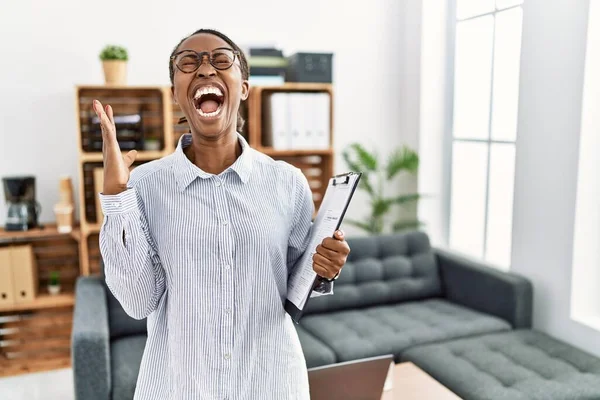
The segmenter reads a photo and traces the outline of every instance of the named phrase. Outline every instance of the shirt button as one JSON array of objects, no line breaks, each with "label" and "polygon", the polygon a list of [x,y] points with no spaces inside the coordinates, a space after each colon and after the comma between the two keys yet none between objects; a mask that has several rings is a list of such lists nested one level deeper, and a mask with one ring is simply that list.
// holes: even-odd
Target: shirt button
[{"label": "shirt button", "polygon": [[227,354],[224,354],[224,358],[227,360],[228,360],[232,357],[231,356],[229,353],[225,353]]},{"label": "shirt button", "polygon": [[216,185],[217,187],[221,186],[221,182],[220,181],[216,181]]},{"label": "shirt button", "polygon": [[231,310],[232,309],[228,308],[226,310],[225,308],[225,312],[227,315],[231,314]]},{"label": "shirt button", "polygon": [[227,219],[226,221],[225,219],[222,223],[223,225],[227,225],[228,223]]},{"label": "shirt button", "polygon": [[230,268],[230,265],[225,265],[224,269],[225,268],[227,270],[231,269]]}]

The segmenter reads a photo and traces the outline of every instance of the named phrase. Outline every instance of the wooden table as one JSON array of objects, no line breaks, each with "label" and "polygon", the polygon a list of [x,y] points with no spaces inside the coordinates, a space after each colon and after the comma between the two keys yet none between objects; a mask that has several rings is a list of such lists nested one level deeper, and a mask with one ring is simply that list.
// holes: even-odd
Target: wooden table
[{"label": "wooden table", "polygon": [[410,362],[403,362],[405,363],[396,364],[394,368],[394,381],[392,389],[384,392],[381,400],[460,400],[460,398],[425,372]]}]

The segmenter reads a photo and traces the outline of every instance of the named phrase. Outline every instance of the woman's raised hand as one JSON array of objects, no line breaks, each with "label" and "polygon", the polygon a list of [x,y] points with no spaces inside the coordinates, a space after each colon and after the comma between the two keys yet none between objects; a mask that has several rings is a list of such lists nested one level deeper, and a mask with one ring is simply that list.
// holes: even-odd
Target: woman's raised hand
[{"label": "woman's raised hand", "polygon": [[112,107],[108,104],[105,108],[99,101],[94,100],[93,104],[93,108],[100,120],[103,140],[103,162],[104,168],[103,195],[112,195],[120,193],[126,190],[129,179],[129,174],[130,168],[135,160],[137,153],[136,149],[129,151],[126,155],[122,155],[117,139]]}]

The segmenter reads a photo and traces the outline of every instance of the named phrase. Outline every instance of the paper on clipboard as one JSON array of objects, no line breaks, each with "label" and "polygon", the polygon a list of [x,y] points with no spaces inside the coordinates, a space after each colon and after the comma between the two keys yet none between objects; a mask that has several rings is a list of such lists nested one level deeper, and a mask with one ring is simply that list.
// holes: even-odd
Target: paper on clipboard
[{"label": "paper on clipboard", "polygon": [[341,224],[343,218],[362,173],[349,173],[335,176],[330,179],[326,192],[313,225],[310,241],[306,251],[299,260],[288,280],[286,310],[297,323],[312,291],[317,274],[313,271],[313,256],[316,252],[317,246],[327,237],[332,237]]}]

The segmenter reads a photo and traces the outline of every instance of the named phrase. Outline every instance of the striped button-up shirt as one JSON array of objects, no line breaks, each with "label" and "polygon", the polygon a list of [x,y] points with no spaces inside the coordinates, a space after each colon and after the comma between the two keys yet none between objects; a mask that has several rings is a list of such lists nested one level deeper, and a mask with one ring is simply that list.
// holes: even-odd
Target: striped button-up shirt
[{"label": "striped button-up shirt", "polygon": [[[267,400],[310,399],[306,364],[293,321],[284,310],[288,276],[308,246],[314,208],[311,191],[306,178],[298,168],[282,161],[277,161],[251,148],[241,135],[237,134],[243,152],[232,165],[220,174],[207,173],[191,163],[182,150],[193,140],[189,134],[181,138],[174,154],[139,166],[132,171],[127,190],[117,195],[98,195],[105,215],[100,234],[100,245],[107,285],[129,315],[138,319],[147,317],[148,336],[135,391],[135,400],[232,399]],[[322,284],[319,293],[332,294],[332,284]]]}]

